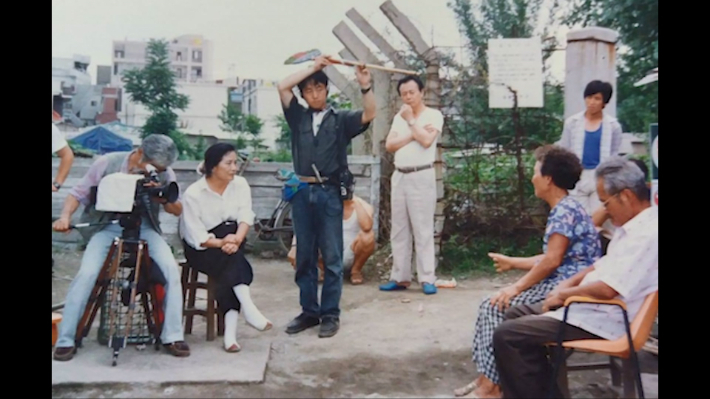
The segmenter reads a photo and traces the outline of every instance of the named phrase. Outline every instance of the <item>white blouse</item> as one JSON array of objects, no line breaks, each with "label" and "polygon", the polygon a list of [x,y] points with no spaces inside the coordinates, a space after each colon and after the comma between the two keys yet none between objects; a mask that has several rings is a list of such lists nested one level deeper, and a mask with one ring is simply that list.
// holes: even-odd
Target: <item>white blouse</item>
[{"label": "white blouse", "polygon": [[236,175],[233,180],[229,183],[222,195],[214,192],[208,185],[204,176],[187,188],[182,199],[183,209],[180,219],[180,235],[190,246],[197,250],[204,250],[201,244],[216,236],[207,232],[225,221],[230,220],[253,225],[255,218],[255,214],[252,210],[251,188],[245,178]]}]

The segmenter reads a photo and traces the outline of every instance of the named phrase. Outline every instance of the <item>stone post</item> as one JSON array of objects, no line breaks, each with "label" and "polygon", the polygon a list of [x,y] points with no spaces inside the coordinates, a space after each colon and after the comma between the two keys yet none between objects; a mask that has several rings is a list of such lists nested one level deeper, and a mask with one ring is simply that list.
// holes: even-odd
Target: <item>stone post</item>
[{"label": "stone post", "polygon": [[564,117],[566,118],[585,109],[583,94],[585,86],[591,81],[597,79],[611,83],[614,92],[610,101],[605,108],[605,112],[612,116],[616,116],[617,91],[616,78],[616,44],[619,36],[617,32],[608,28],[596,27],[589,27],[571,31],[567,35],[565,78],[565,92]]}]

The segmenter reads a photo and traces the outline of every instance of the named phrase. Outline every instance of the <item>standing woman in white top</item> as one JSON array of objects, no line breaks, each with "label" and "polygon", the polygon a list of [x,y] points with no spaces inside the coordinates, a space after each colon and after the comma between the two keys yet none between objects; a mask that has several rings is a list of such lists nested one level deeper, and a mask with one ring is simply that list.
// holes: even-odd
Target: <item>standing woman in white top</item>
[{"label": "standing woman in white top", "polygon": [[380,290],[391,291],[406,289],[410,284],[412,277],[411,264],[413,240],[415,245],[417,272],[417,278],[425,294],[435,294],[437,290],[434,284],[436,279],[435,269],[434,218],[437,199],[436,180],[434,166],[436,155],[436,143],[443,126],[443,116],[440,111],[426,106],[423,102],[423,82],[416,76],[408,76],[398,81],[398,91],[403,102],[400,112],[394,118],[391,129],[386,139],[386,150],[394,155],[395,170],[391,179],[391,241],[393,257],[393,266],[389,282],[380,286]]},{"label": "standing woman in white top", "polygon": [[204,176],[191,185],[184,193],[183,211],[180,221],[180,234],[183,240],[186,258],[193,267],[217,280],[217,289],[215,295],[218,305],[218,310],[224,314],[225,325],[224,344],[225,350],[229,352],[238,352],[241,348],[236,339],[238,314],[242,309],[247,322],[258,330],[265,331],[272,327],[272,323],[262,315],[251,299],[249,287],[253,280],[252,268],[244,255],[242,244],[250,227],[254,221],[255,215],[252,209],[251,191],[247,181],[237,174],[238,169],[236,149],[228,143],[217,143],[206,150],[204,160],[198,169]]}]

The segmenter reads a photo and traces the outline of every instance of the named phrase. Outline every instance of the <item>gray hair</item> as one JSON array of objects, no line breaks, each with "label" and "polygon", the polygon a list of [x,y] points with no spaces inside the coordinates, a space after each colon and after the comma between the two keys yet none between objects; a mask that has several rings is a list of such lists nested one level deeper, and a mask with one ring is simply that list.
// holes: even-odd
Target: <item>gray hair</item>
[{"label": "gray hair", "polygon": [[160,134],[151,134],[142,140],[141,148],[143,151],[143,162],[148,162],[164,168],[170,166],[177,160],[178,154],[177,146],[173,140],[166,135]]},{"label": "gray hair", "polygon": [[617,194],[625,189],[630,189],[639,200],[648,200],[648,188],[646,184],[646,180],[643,172],[636,164],[624,158],[616,156],[609,159],[599,165],[596,170],[596,178],[603,178],[604,189],[609,195],[613,195]]}]

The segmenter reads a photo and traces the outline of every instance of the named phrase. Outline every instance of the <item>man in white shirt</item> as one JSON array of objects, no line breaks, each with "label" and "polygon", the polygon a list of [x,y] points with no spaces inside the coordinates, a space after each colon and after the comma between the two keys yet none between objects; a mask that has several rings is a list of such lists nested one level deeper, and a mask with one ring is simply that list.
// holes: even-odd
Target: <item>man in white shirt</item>
[{"label": "man in white shirt", "polygon": [[73,163],[74,155],[66,140],[55,124],[53,122],[52,127],[52,154],[56,153],[60,158],[60,164],[58,168],[57,176],[53,179],[52,188],[52,192],[57,192],[65,181],[69,173],[69,171]]},{"label": "man in white shirt", "polygon": [[406,289],[410,284],[412,277],[412,241],[414,241],[416,253],[417,278],[425,294],[436,294],[435,283],[434,213],[436,208],[437,194],[434,165],[436,154],[436,143],[443,126],[443,116],[440,111],[423,105],[423,82],[416,76],[408,76],[398,81],[398,91],[403,102],[400,112],[395,116],[389,133],[386,140],[386,150],[394,155],[395,170],[391,179],[391,208],[392,214],[391,239],[393,258],[393,266],[389,282],[380,286],[380,290],[391,291]]},{"label": "man in white shirt", "polygon": [[[571,296],[586,296],[605,300],[618,299],[626,304],[629,322],[633,320],[647,295],[658,290],[658,219],[657,208],[651,207],[644,175],[637,165],[620,157],[613,157],[599,165],[596,171],[598,197],[606,208],[616,229],[606,254],[593,265],[569,279],[562,282],[550,293],[545,301],[534,305],[525,305],[512,308],[506,313],[506,320],[496,330],[493,338],[496,361],[501,377],[501,384],[504,398],[546,397],[552,369],[547,359],[546,343],[556,341],[564,310],[564,301]],[[614,340],[624,336],[626,332],[621,310],[616,306],[588,304],[575,304],[569,312],[563,341],[599,338]]]}]

